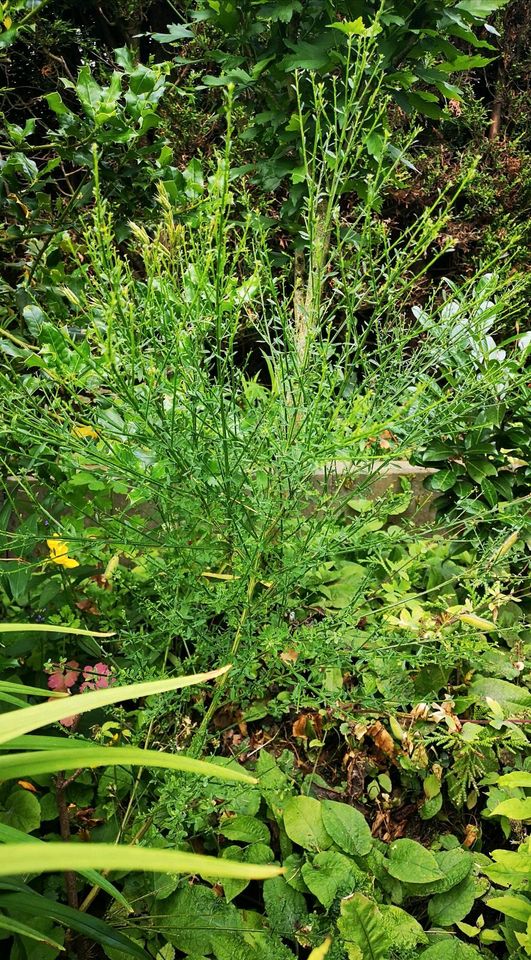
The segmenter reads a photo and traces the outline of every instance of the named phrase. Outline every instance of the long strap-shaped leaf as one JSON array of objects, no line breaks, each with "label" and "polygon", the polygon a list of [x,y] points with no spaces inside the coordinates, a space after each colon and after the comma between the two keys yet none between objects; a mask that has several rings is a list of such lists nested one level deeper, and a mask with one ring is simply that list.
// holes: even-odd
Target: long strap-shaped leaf
[{"label": "long strap-shaped leaf", "polygon": [[230,669],[229,665],[206,673],[149,682],[137,683],[125,686],[112,686],[82,694],[17,710],[0,716],[0,744],[31,731],[73,715],[77,715],[115,703],[171,691],[207,681],[223,675]]},{"label": "long strap-shaped leaf", "polygon": [[65,947],[47,936],[43,933],[11,917],[0,915],[0,929],[8,931],[12,934],[16,934],[39,942],[47,945],[59,951],[65,951]]},{"label": "long strap-shaped leaf", "polygon": [[107,637],[114,636],[116,631],[102,632],[53,624],[23,623],[0,623],[0,633],[27,632],[62,633],[64,634],[86,636]]},{"label": "long strap-shaped leaf", "polygon": [[148,960],[148,956],[139,944],[97,917],[90,916],[80,911],[42,896],[33,891],[0,894],[0,908],[12,913],[52,919],[78,932],[91,941],[99,943],[106,947],[126,954],[140,960]]},{"label": "long strap-shaped leaf", "polygon": [[47,872],[84,870],[88,868],[127,871],[137,871],[176,874],[181,873],[217,878],[256,879],[267,879],[285,872],[284,868],[273,865],[241,863],[214,857],[173,850],[98,843],[46,843],[46,850],[39,849],[37,857],[32,856],[28,844],[7,844],[0,847],[0,876]]},{"label": "long strap-shaped leaf", "polygon": [[[82,871],[78,871],[88,883],[99,887],[124,906],[129,913],[134,910],[123,895],[109,880],[96,870],[89,869]],[[0,822],[0,843],[28,843],[39,846],[41,851],[46,848],[46,842],[38,838]]]},{"label": "long strap-shaped leaf", "polygon": [[58,691],[54,691],[30,686],[17,682],[0,680],[0,692],[19,694],[29,696],[39,696],[48,699],[58,699],[67,697],[69,693]]},{"label": "long strap-shaped leaf", "polygon": [[160,767],[218,779],[254,784],[257,780],[244,772],[204,761],[198,760],[179,754],[173,754],[125,746],[110,747],[93,746],[84,749],[78,753],[68,748],[6,755],[0,756],[0,781],[21,777],[33,777],[52,772],[79,768],[121,765]]},{"label": "long strap-shaped leaf", "polygon": [[60,736],[62,735],[52,736],[26,734],[22,736],[14,738],[1,746],[1,750],[42,750],[71,749],[75,750],[89,748],[94,746],[94,742],[78,737]]}]

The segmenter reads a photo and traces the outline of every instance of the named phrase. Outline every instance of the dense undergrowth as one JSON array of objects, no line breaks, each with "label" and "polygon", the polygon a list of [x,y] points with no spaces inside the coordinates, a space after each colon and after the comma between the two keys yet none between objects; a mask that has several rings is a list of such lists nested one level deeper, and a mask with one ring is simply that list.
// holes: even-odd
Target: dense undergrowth
[{"label": "dense undergrowth", "polygon": [[[448,78],[466,68],[490,69],[491,41],[508,43],[512,7],[497,16],[493,32],[481,31],[481,21],[501,4],[429,4],[419,24],[399,4],[373,13],[356,5],[288,0],[236,16],[231,3],[192,4],[178,25],[160,21],[139,39],[150,11],[132,10],[112,77],[78,39],[63,98],[51,82],[46,103],[57,119],[31,160],[25,149],[42,116],[25,128],[10,105],[5,197],[2,446],[0,760],[0,935],[12,960],[52,960],[55,956],[214,960],[510,960],[531,956],[529,688],[530,402],[523,199],[527,162],[523,137],[449,160],[406,112],[424,110],[451,150],[487,121],[465,75],[463,92]],[[480,224],[471,250],[463,246],[464,224],[477,217],[488,165],[504,152],[520,158],[513,213]],[[22,47],[45,34],[51,51],[73,25],[19,2],[3,10],[8,69],[16,70]],[[382,480],[397,462],[429,466],[421,493],[407,474],[382,493]],[[175,69],[199,89],[176,105]],[[161,66],[145,56],[156,42],[178,53]],[[38,15],[33,40],[17,19]],[[193,141],[198,116],[211,140]],[[499,100],[512,81],[503,73],[496,88]]]}]

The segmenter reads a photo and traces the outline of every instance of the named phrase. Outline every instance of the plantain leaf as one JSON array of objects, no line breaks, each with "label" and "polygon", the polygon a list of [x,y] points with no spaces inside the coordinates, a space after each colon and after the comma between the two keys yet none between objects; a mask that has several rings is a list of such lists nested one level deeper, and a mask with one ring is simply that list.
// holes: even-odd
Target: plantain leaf
[{"label": "plantain leaf", "polygon": [[349,952],[355,955],[349,948],[357,948],[363,960],[383,960],[387,956],[390,945],[387,935],[383,927],[382,916],[375,902],[360,893],[356,893],[341,901],[341,915],[338,921],[338,928]]}]

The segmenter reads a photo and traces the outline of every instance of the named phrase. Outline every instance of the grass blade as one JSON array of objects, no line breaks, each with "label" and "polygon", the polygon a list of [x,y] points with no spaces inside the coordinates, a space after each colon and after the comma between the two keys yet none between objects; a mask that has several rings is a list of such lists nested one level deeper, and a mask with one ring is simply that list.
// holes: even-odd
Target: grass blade
[{"label": "grass blade", "polygon": [[[98,886],[114,899],[125,907],[130,914],[133,909],[127,900],[119,890],[105,877],[97,871],[92,869],[79,871],[80,875],[89,883],[93,886]],[[38,838],[18,830],[5,824],[0,823],[0,843],[30,843],[40,845],[41,849],[46,847],[46,843]]]},{"label": "grass blade", "polygon": [[95,869],[165,873],[182,873],[214,878],[267,879],[284,873],[284,869],[275,865],[249,864],[175,850],[117,845],[100,843],[52,843],[46,843],[46,850],[40,851],[38,858],[30,857],[25,844],[7,844],[0,848],[0,876],[8,876],[33,873]]},{"label": "grass blade", "polygon": [[115,631],[105,632],[101,632],[79,628],[75,628],[53,624],[23,623],[0,623],[0,633],[25,632],[35,632],[62,633],[72,635],[86,636],[105,637],[115,636]]},{"label": "grass blade", "polygon": [[127,686],[111,686],[86,693],[76,695],[56,701],[32,706],[5,714],[0,717],[0,744],[39,728],[73,715],[77,715],[115,703],[145,697],[186,687],[219,677],[231,669],[229,665],[218,669],[200,674],[155,681],[132,684]]},{"label": "grass blade", "polygon": [[160,767],[218,779],[254,784],[258,782],[255,778],[244,772],[217,765],[210,762],[195,759],[179,754],[173,754],[127,746],[121,747],[92,746],[83,749],[80,755],[69,749],[60,749],[0,756],[0,781],[22,777],[33,777],[62,770],[76,769],[81,766],[90,768],[115,765]]}]

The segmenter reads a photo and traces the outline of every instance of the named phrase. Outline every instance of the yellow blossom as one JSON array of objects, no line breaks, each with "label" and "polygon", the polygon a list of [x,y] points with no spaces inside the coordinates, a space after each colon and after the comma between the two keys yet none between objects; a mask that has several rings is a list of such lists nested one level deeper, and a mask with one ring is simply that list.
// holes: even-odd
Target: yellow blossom
[{"label": "yellow blossom", "polygon": [[72,429],[72,435],[78,438],[87,438],[98,439],[98,433],[94,430],[92,426],[86,425],[75,425]]},{"label": "yellow blossom", "polygon": [[68,545],[64,540],[53,538],[46,541],[50,554],[51,561],[59,565],[69,569],[79,566],[78,561],[68,556]]}]

